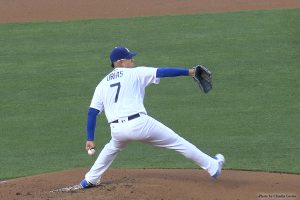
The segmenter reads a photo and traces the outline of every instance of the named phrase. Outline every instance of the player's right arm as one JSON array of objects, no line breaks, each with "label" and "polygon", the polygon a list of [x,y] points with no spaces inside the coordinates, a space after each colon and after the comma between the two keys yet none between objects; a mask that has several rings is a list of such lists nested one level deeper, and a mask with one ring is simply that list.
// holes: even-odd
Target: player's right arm
[{"label": "player's right arm", "polygon": [[182,68],[169,68],[155,67],[157,68],[151,67],[138,67],[134,69],[138,72],[139,80],[140,80],[142,84],[146,86],[152,83],[158,84],[161,77],[162,78],[169,77],[184,76],[193,76],[195,75],[195,71],[194,69]]},{"label": "player's right arm", "polygon": [[157,78],[171,77],[182,76],[193,76],[195,75],[195,71],[194,69],[180,68],[157,68],[156,75]]}]

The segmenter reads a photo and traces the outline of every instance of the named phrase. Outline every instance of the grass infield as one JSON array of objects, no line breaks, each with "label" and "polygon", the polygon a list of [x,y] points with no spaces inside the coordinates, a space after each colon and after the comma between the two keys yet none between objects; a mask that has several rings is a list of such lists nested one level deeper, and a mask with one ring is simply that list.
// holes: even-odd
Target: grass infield
[{"label": "grass infield", "polygon": [[[96,20],[42,23],[6,24],[0,25],[0,67],[1,93],[0,106],[1,110],[0,127],[0,180],[10,178],[72,168],[90,166],[96,157],[89,157],[84,150],[86,113],[95,88],[104,75],[111,70],[108,56],[111,49],[118,45],[124,45],[139,53],[136,59],[137,64],[151,66],[190,67],[199,63],[206,65],[214,74],[214,89],[207,95],[200,93],[197,87],[190,78],[182,77],[170,79],[163,79],[159,85],[148,87],[145,102],[148,113],[165,124],[210,155],[220,152],[224,154],[227,161],[225,168],[296,173],[300,174],[300,137],[299,133],[300,127],[300,80],[300,9],[257,11],[177,16],[131,18],[125,19],[102,19]],[[113,164],[114,168],[197,168],[196,165],[174,152],[137,143],[133,143],[121,153]],[[110,135],[105,117],[102,115],[98,120],[96,135],[97,153],[108,142]]]}]

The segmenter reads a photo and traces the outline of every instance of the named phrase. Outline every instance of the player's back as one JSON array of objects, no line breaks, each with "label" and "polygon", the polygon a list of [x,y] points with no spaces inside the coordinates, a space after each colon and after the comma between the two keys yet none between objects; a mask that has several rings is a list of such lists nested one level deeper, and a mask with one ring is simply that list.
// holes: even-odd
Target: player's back
[{"label": "player's back", "polygon": [[146,113],[146,111],[143,104],[143,100],[146,86],[153,82],[158,82],[155,76],[156,72],[156,68],[140,67],[134,68],[116,68],[103,79],[98,86],[97,89],[99,89],[100,97],[103,104],[106,116],[109,122],[118,119],[122,117],[126,117],[138,113]]}]

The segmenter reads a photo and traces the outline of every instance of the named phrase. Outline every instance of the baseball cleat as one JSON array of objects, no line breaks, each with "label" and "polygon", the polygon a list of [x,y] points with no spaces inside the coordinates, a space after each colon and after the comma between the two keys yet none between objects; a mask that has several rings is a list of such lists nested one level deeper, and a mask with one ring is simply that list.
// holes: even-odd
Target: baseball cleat
[{"label": "baseball cleat", "polygon": [[218,161],[218,169],[217,171],[212,177],[216,179],[221,175],[222,168],[224,163],[225,163],[225,159],[223,155],[222,154],[218,154],[216,155],[215,155],[214,159]]},{"label": "baseball cleat", "polygon": [[80,182],[80,186],[84,189],[89,188],[97,186],[95,185],[91,183],[90,183],[84,179]]}]

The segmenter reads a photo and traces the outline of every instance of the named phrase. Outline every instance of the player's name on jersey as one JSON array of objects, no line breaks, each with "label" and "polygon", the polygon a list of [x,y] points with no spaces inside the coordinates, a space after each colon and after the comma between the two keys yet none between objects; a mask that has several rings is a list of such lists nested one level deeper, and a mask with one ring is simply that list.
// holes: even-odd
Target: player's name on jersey
[{"label": "player's name on jersey", "polygon": [[107,76],[107,81],[109,81],[123,76],[123,71],[119,71],[117,72],[113,72],[108,75]]}]

